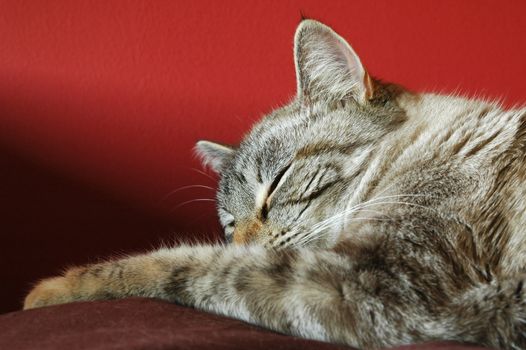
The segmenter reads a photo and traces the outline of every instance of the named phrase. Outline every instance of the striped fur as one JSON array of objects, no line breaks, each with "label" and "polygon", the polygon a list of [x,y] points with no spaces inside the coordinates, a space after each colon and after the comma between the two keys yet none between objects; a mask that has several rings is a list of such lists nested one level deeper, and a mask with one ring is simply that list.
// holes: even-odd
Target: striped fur
[{"label": "striped fur", "polygon": [[284,333],[369,349],[434,340],[458,340],[504,349],[526,349],[526,297],[523,286],[526,261],[526,161],[526,109],[506,110],[494,103],[453,96],[412,92],[371,78],[349,45],[328,27],[308,19],[300,24],[295,37],[295,56],[299,90],[293,102],[273,112],[257,123],[237,148],[201,141],[196,145],[205,162],[219,172],[218,213],[228,239],[236,244],[185,246],[161,249],[151,253],[70,269],[62,276],[41,281],[26,298],[25,309],[75,301],[141,296],[157,298],[240,319]]}]

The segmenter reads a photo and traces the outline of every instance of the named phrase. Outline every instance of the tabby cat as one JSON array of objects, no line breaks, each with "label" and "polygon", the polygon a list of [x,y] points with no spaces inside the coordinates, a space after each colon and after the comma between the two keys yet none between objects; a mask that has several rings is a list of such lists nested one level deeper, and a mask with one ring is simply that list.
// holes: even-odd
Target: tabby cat
[{"label": "tabby cat", "polygon": [[237,148],[201,140],[196,147],[205,162],[220,174],[217,202],[219,217],[229,244],[181,246],[161,249],[147,254],[70,269],[63,276],[42,280],[25,299],[25,309],[67,302],[136,296],[153,297],[244,320],[279,332],[367,349],[436,340],[455,340],[504,349],[526,349],[526,291],[524,287],[526,260],[526,109],[505,110],[497,103],[429,93],[416,94],[396,85],[384,83],[370,76],[351,47],[329,27],[312,20],[303,20],[296,31],[294,47],[298,94],[291,103],[272,112],[256,125]]}]

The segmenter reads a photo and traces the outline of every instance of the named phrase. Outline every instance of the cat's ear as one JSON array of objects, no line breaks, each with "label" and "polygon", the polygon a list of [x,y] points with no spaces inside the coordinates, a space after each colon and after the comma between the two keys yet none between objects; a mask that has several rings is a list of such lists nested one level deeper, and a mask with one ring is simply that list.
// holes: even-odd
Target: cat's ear
[{"label": "cat's ear", "polygon": [[295,61],[297,80],[297,93],[299,98],[308,101],[322,98],[332,100],[341,100],[350,97],[359,102],[365,102],[373,97],[373,81],[366,71],[357,55],[348,43],[330,28],[316,21],[310,20],[303,20],[296,30],[294,46]]},{"label": "cat's ear", "polygon": [[209,141],[201,140],[196,143],[195,150],[201,159],[204,166],[210,166],[216,173],[220,173],[224,168],[227,161],[234,154],[234,150],[232,147]]}]

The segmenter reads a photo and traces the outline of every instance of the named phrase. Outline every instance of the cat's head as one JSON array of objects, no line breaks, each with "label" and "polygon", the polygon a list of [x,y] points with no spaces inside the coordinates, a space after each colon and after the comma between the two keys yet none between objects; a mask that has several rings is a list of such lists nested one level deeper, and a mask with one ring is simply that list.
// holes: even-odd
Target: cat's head
[{"label": "cat's head", "polygon": [[399,102],[400,97],[408,93],[394,85],[380,83],[369,75],[356,54],[346,41],[327,26],[312,20],[303,20],[295,33],[294,53],[297,79],[297,96],[290,104],[272,112],[256,125],[237,148],[206,141],[199,141],[196,147],[204,162],[220,174],[217,202],[219,217],[228,239],[241,244],[253,242],[275,247],[316,244],[322,246],[332,245],[346,225],[346,220],[351,211],[351,198],[360,188],[360,180],[368,168],[373,148],[378,141],[404,121],[405,113]]}]

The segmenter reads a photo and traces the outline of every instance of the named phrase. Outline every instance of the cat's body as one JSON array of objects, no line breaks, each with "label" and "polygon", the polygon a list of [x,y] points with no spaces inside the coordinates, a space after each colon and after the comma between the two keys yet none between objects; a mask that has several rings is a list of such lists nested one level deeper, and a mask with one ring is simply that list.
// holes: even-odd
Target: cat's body
[{"label": "cat's body", "polygon": [[296,34],[295,52],[299,94],[294,101],[260,121],[237,149],[201,141],[197,147],[207,162],[222,175],[217,199],[219,214],[227,236],[237,244],[208,246],[183,246],[119,260],[69,270],[64,276],[43,281],[26,297],[26,308],[80,300],[142,296],[160,298],[255,323],[281,332],[366,348],[372,348],[433,340],[459,340],[508,349],[526,349],[526,295],[522,287],[526,262],[526,109],[503,110],[499,105],[465,98],[431,94],[414,94],[394,85],[380,83],[369,76],[350,47],[330,29],[314,21],[303,21]]}]

